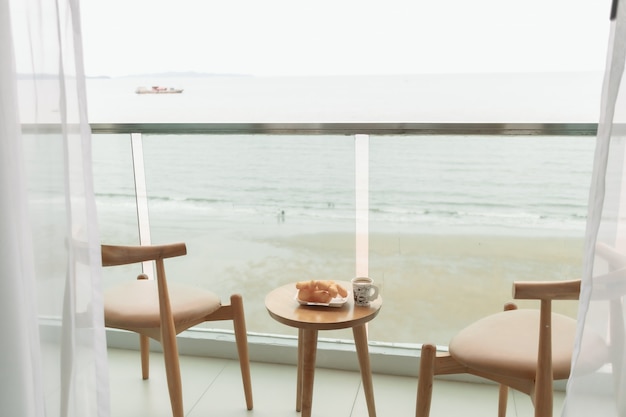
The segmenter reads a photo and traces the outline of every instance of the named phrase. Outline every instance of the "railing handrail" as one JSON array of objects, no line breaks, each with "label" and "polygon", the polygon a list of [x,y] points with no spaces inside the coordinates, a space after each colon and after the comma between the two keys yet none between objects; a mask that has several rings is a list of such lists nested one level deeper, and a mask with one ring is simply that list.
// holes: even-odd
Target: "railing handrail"
[{"label": "railing handrail", "polygon": [[[92,132],[96,134],[119,134],[132,133],[155,134],[264,134],[317,135],[324,134],[353,135],[358,134],[381,135],[528,135],[565,136],[596,135],[598,123],[452,123],[436,122],[432,123],[408,122],[326,122],[319,123],[301,122],[280,122],[276,123],[264,122],[238,123],[94,123],[90,124]],[[45,126],[37,125],[37,131],[45,130]]]}]

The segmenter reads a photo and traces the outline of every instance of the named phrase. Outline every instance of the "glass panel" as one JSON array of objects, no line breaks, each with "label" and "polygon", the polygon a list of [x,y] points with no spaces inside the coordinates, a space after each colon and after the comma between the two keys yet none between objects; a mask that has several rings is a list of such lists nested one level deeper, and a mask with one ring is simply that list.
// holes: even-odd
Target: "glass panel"
[{"label": "glass panel", "polygon": [[[389,342],[432,343],[447,345],[451,337],[466,325],[483,316],[502,310],[504,303],[511,300],[511,285],[514,280],[557,280],[579,278],[581,270],[582,249],[593,154],[595,142],[593,137],[465,136],[370,137],[370,275],[381,284],[385,305],[370,332],[370,339]],[[554,304],[556,311],[575,316],[576,303],[562,302]],[[533,303],[518,302],[519,307],[537,305]]]},{"label": "glass panel", "polygon": [[[369,330],[370,340],[394,343],[433,342],[444,346],[459,329],[480,317],[501,310],[510,297],[513,280],[559,280],[579,277],[594,140],[590,137],[469,136],[377,136],[369,139],[369,274],[380,284],[385,306]],[[210,289],[227,302],[231,293],[243,294],[250,332],[294,335],[295,331],[273,321],[264,309],[264,296],[276,286],[307,279],[349,280],[355,272],[355,142],[353,136],[144,135],[144,152],[153,244],[180,241],[187,243],[188,256],[167,261],[169,278]],[[129,135],[94,135],[94,176],[103,243],[137,244],[138,240],[134,188]],[[140,273],[136,266],[129,271],[119,268],[105,269],[106,286]],[[575,316],[576,303],[556,303],[556,311]],[[319,336],[352,339],[351,332],[324,332]],[[216,322],[205,327],[231,329],[230,322]],[[517,302],[522,308],[533,303]]]},{"label": "glass panel", "polygon": [[[143,143],[152,238],[153,243],[186,242],[188,251],[187,257],[169,260],[166,266],[169,278],[210,289],[227,302],[231,293],[242,293],[249,331],[293,335],[295,330],[275,322],[265,310],[264,297],[275,287],[301,280],[318,279],[351,280],[355,269],[354,137],[336,136],[190,135],[186,136],[144,135]],[[343,332],[324,332],[324,337],[352,338],[352,334]],[[233,329],[230,322],[206,323],[206,327]]]},{"label": "glass panel", "polygon": [[[101,241],[105,244],[124,245],[138,245],[139,241],[137,214],[130,134],[117,135],[99,134],[92,135],[94,188],[95,192]],[[105,288],[130,279],[136,279],[137,275],[141,273],[141,267],[137,265],[130,266],[119,266],[103,269],[103,284]]]}]

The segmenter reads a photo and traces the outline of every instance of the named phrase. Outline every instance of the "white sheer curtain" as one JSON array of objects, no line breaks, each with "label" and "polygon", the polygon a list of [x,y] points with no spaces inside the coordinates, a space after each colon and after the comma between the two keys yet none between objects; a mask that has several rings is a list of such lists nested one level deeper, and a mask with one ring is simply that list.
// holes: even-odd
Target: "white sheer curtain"
[{"label": "white sheer curtain", "polygon": [[[626,94],[622,81],[626,51],[626,0],[614,0],[611,13],[611,26],[604,82],[602,94],[601,115],[599,122],[593,175],[589,203],[589,215],[586,234],[584,268],[578,321],[579,325],[573,361],[572,374],[568,383],[563,415],[568,417],[581,416],[626,416],[626,353],[624,349],[626,338],[624,299],[626,294]],[[601,335],[605,342],[600,346],[586,343],[590,334]]]},{"label": "white sheer curtain", "polygon": [[103,323],[100,281],[100,251],[91,173],[91,138],[87,119],[85,85],[83,69],[79,4],[77,0],[0,0],[0,329],[0,368],[3,380],[0,396],[1,415],[10,416],[109,416],[109,405],[105,336]]}]

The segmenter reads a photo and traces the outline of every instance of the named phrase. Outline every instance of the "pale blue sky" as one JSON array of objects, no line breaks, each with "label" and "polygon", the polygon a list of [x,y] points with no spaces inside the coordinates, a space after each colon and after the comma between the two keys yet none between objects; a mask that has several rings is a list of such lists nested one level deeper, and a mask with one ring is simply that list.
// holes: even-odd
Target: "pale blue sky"
[{"label": "pale blue sky", "polygon": [[604,68],[609,28],[610,0],[315,0],[82,0],[85,64],[88,75],[121,75],[167,71],[188,71],[266,75],[416,74],[437,72],[600,71]]}]

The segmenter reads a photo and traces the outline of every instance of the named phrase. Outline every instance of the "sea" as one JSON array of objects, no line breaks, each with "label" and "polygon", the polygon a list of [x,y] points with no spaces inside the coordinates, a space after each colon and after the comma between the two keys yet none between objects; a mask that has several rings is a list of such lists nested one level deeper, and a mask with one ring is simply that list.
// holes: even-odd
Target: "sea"
[{"label": "sea", "polygon": [[[424,329],[432,311],[416,324],[406,314],[416,300],[394,305],[392,299],[404,296],[391,288],[420,292],[418,299],[429,304],[440,298],[419,285],[425,279],[450,288],[472,280],[478,273],[493,287],[479,303],[494,311],[510,296],[510,280],[540,276],[559,279],[579,272],[578,249],[584,235],[595,144],[595,136],[401,135],[371,135],[364,140],[347,135],[171,134],[142,136],[152,243],[184,241],[188,244],[188,263],[174,261],[174,269],[190,283],[204,285],[225,294],[240,291],[248,301],[251,331],[278,333],[289,331],[268,319],[263,304],[263,295],[279,284],[313,278],[347,280],[355,275],[356,232],[365,223],[370,237],[368,270],[385,284],[387,320],[381,312],[378,334],[373,325],[372,338],[383,341],[424,341],[420,336],[406,338],[406,329],[417,326],[415,335],[430,333],[443,345],[459,321]],[[544,74],[544,79],[533,73],[525,77],[476,75],[465,81],[438,76],[389,80],[339,77],[330,80],[275,79],[248,77],[132,78],[87,80],[91,123],[361,121],[594,122],[599,110],[599,74]],[[138,241],[133,172],[129,134],[93,134],[94,182],[102,240],[113,243],[134,243]],[[134,88],[153,85],[185,89],[181,95],[137,95]],[[541,239],[551,239],[563,248],[562,241],[575,242],[566,256],[554,254]],[[366,186],[366,214],[357,198]],[[492,252],[468,254],[466,245]],[[450,239],[429,246],[423,238]],[[468,294],[457,294],[454,300],[440,305],[451,306]],[[510,238],[526,239],[522,245],[512,246]],[[392,241],[393,251],[378,247]]]},{"label": "sea", "polygon": [[[600,75],[596,73],[550,74],[497,74],[404,76],[392,78],[378,77],[275,78],[267,77],[177,77],[151,76],[87,80],[91,123],[186,122],[236,122],[431,121],[468,122],[596,122],[599,108]],[[369,217],[372,227],[394,227],[400,231],[413,227],[462,230],[481,228],[508,233],[579,233],[584,227],[595,136],[493,136],[468,135],[370,136],[364,146],[368,156]],[[203,207],[221,217],[234,210],[239,216],[257,219],[283,213],[289,220],[307,219],[313,222],[343,223],[355,217],[355,137],[332,135],[152,135],[143,139],[150,198],[164,207],[185,212]],[[95,169],[110,170],[103,177],[117,178],[128,166],[111,164],[126,152],[126,138],[117,146],[115,135],[96,135],[97,148]],[[114,207],[115,200],[135,193],[128,187],[122,194],[117,184],[104,182],[96,192]],[[181,95],[135,95],[136,87],[156,85],[185,89]],[[449,106],[435,118],[422,110],[427,102],[436,107]],[[461,104],[469,102],[473,104],[462,111]]]},{"label": "sea", "polygon": [[[523,235],[577,235],[584,231],[595,141],[592,137],[407,136],[369,137],[368,214],[371,231],[451,233],[489,233]],[[355,138],[346,136],[314,136],[308,137],[249,135],[166,135],[145,137],[143,146],[149,202],[154,215],[172,216],[172,220],[189,218],[185,213],[205,212],[224,221],[276,223],[315,224],[320,231],[353,229],[356,215],[355,188]],[[103,210],[113,210],[134,199],[128,137],[94,135],[94,157],[97,182],[96,194]]]}]

